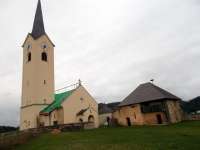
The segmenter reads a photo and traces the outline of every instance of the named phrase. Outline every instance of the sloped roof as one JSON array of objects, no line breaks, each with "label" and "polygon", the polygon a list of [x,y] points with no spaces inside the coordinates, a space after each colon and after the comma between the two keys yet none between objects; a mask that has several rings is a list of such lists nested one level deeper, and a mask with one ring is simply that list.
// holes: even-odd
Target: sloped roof
[{"label": "sloped roof", "polygon": [[45,34],[45,30],[44,26],[43,17],[42,11],[41,4],[40,0],[38,0],[38,2],[36,12],[34,21],[33,26],[32,32],[31,34],[34,39],[36,39]]},{"label": "sloped roof", "polygon": [[112,109],[107,106],[107,104],[100,103],[98,106],[98,110],[99,114],[111,113],[114,111]]},{"label": "sloped roof", "polygon": [[159,100],[166,99],[175,100],[179,100],[181,99],[176,96],[157,86],[149,82],[140,85],[129,95],[118,105],[121,106],[125,106],[129,105],[134,104],[145,102]]},{"label": "sloped roof", "polygon": [[98,104],[98,110],[99,114],[112,113],[115,109],[116,111],[116,109],[120,103],[118,102],[115,102],[106,104],[102,103]]},{"label": "sloped roof", "polygon": [[50,113],[54,110],[60,108],[63,101],[67,99],[73,92],[75,90],[69,90],[71,91],[62,92],[64,93],[55,94],[54,97],[54,101],[40,112],[42,114],[46,114]]},{"label": "sloped roof", "polygon": [[119,104],[121,103],[119,102],[111,102],[113,103],[108,103],[107,106],[113,110],[113,111],[117,109]]}]

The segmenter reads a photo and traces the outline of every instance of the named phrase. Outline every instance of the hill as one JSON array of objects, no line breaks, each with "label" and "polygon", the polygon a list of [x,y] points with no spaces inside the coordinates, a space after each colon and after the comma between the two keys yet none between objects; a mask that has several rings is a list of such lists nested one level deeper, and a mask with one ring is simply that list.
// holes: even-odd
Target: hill
[{"label": "hill", "polygon": [[183,110],[188,113],[192,113],[200,110],[200,96],[198,97],[197,97],[187,102],[186,101],[182,101],[181,104]]},{"label": "hill", "polygon": [[136,126],[128,128],[121,127],[115,128],[103,128],[78,132],[69,132],[57,134],[49,134],[51,133],[41,135],[41,136],[30,141],[26,144],[16,147],[16,150],[77,150],[129,150],[175,150],[173,149],[180,150],[189,150],[187,149],[195,150],[199,150],[200,144],[199,140],[200,138],[200,120],[195,122],[186,122],[173,125],[165,126]]}]

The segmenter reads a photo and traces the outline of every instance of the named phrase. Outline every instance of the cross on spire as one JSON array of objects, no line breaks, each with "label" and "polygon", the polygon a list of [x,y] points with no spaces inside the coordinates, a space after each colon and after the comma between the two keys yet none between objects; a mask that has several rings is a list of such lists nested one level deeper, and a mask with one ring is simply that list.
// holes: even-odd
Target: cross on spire
[{"label": "cross on spire", "polygon": [[34,21],[33,26],[32,32],[31,34],[35,39],[40,37],[41,36],[45,34],[45,30],[44,26],[43,17],[41,5],[41,1],[39,0],[38,1],[36,12]]}]

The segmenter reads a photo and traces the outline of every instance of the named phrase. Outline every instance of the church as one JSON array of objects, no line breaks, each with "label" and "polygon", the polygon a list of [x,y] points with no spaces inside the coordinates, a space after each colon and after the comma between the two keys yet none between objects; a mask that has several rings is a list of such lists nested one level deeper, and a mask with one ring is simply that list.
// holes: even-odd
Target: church
[{"label": "church", "polygon": [[88,91],[83,86],[80,81],[70,88],[70,90],[63,89],[62,92],[55,93],[54,80],[54,48],[55,46],[46,33],[44,26],[42,10],[41,5],[41,1],[39,0],[37,6],[32,32],[28,34],[22,46],[23,48],[23,65],[22,88],[21,106],[20,115],[20,130],[25,130],[33,128],[37,128],[45,126],[49,126],[65,124],[85,122],[89,122],[93,123],[94,128],[99,127],[98,114],[98,104]]}]

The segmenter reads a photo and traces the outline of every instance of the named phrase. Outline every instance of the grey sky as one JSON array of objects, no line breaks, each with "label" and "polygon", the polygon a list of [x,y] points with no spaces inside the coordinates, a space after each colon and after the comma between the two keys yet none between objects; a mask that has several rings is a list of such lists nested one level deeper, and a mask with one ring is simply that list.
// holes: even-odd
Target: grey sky
[{"label": "grey sky", "polygon": [[[55,49],[55,76],[56,88],[60,88],[67,85],[75,82],[80,78],[85,86],[97,100],[99,102],[105,102],[120,101],[141,83],[146,82],[153,78],[156,84],[170,91],[185,100],[187,100],[199,95],[200,83],[200,49],[200,0],[104,0],[42,0],[45,28],[47,33],[56,46]],[[0,65],[1,69],[0,76],[0,124],[9,125],[18,125],[19,113],[21,89],[22,61],[22,50],[21,46],[28,32],[31,32],[37,1],[38,0],[0,0],[0,53]]]}]

